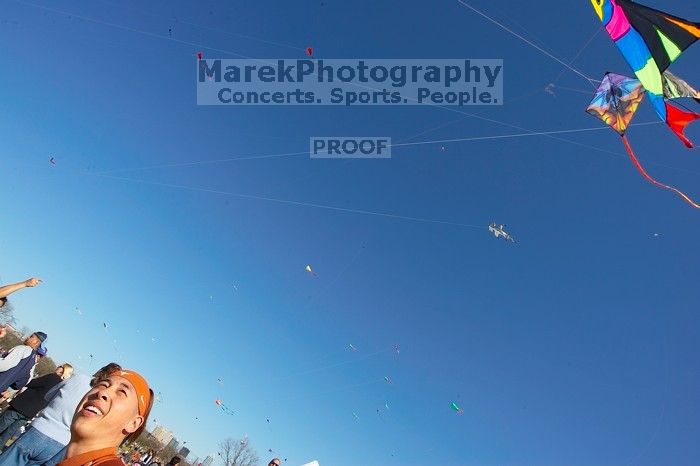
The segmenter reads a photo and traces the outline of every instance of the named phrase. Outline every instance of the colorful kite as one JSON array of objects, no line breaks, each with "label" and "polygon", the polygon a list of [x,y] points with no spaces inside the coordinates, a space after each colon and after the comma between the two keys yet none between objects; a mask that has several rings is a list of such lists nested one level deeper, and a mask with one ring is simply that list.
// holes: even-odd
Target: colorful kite
[{"label": "colorful kite", "polygon": [[686,112],[671,104],[668,99],[675,97],[664,94],[664,79],[662,75],[667,69],[681,54],[700,37],[700,23],[694,23],[636,3],[630,0],[590,0],[609,34],[633,70],[649,96],[656,112],[659,116],[684,143],[687,147],[692,148],[693,144],[684,134],[685,127],[693,121],[700,118],[700,114],[690,111]]},{"label": "colorful kite", "polygon": [[673,191],[695,208],[700,208],[695,202],[682,192],[675,188],[659,182],[654,179],[644,170],[633,151],[626,136],[626,131],[637,109],[645,94],[642,85],[638,80],[612,73],[607,73],[596,92],[595,97],[587,109],[588,113],[602,120],[619,134],[632,161],[643,177],[656,186]]},{"label": "colorful kite", "polygon": [[220,407],[223,412],[230,415],[234,415],[234,411],[226,406],[227,405],[223,404],[222,400],[218,399],[216,401],[215,399],[215,404]]},{"label": "colorful kite", "polygon": [[451,407],[458,415],[462,415],[464,413],[463,409],[459,407],[456,403],[452,402]]},{"label": "colorful kite", "polygon": [[675,76],[670,71],[666,71],[663,73],[664,85],[664,96],[669,99],[686,97],[695,99],[700,104],[700,93],[691,86],[685,81]]}]

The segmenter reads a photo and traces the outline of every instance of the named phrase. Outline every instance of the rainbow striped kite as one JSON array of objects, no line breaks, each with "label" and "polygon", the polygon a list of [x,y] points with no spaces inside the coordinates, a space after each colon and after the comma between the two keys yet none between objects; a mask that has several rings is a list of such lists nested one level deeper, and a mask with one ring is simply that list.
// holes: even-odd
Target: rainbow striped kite
[{"label": "rainbow striped kite", "polygon": [[665,78],[663,74],[671,64],[691,45],[700,38],[700,23],[694,23],[636,3],[630,0],[590,0],[609,34],[633,70],[649,96],[657,114],[690,149],[694,146],[684,134],[685,127],[693,121],[700,118],[700,114],[690,111],[684,111],[671,104],[668,100],[679,96],[664,94]]}]

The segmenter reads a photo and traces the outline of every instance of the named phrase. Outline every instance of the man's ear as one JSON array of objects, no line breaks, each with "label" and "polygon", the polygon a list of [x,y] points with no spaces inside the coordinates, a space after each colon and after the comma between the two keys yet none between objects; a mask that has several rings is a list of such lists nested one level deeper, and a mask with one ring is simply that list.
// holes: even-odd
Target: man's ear
[{"label": "man's ear", "polygon": [[130,421],[127,424],[124,428],[124,431],[128,433],[126,434],[131,434],[135,432],[143,425],[144,421],[144,417],[140,416],[136,416]]}]

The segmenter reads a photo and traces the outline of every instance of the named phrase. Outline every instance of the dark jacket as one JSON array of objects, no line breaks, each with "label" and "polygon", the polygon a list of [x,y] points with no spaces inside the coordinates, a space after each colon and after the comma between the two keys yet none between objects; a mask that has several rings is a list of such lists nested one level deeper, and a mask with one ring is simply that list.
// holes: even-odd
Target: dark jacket
[{"label": "dark jacket", "polygon": [[13,399],[10,403],[10,407],[21,414],[27,419],[32,419],[40,411],[45,408],[48,402],[45,398],[46,393],[53,387],[63,380],[57,373],[51,373],[34,379],[27,384],[27,389]]},{"label": "dark jacket", "polygon": [[[29,354],[22,359],[14,366],[0,373],[0,392],[3,392],[10,387],[16,390],[18,390],[24,387],[30,379],[33,366],[34,368],[36,352],[33,349]],[[10,351],[17,351],[25,345],[19,345]]]}]

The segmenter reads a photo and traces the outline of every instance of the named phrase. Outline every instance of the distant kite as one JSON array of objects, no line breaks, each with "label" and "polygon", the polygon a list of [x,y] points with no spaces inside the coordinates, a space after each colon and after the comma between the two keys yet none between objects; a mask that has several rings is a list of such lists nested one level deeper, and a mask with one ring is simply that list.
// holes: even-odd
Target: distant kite
[{"label": "distant kite", "polygon": [[451,407],[458,415],[462,415],[464,413],[463,409],[459,407],[456,403],[452,402]]},{"label": "distant kite", "polygon": [[315,272],[313,270],[311,265],[307,265],[305,268],[305,271],[311,275],[315,277],[317,276]]},{"label": "distant kite", "polygon": [[233,410],[229,408],[219,399],[217,399],[216,401],[215,399],[215,404],[220,407],[222,411],[226,413],[226,414],[233,415],[235,414]]},{"label": "distant kite", "polygon": [[312,47],[308,47],[307,46],[306,51],[307,56],[312,57],[314,51]]}]

